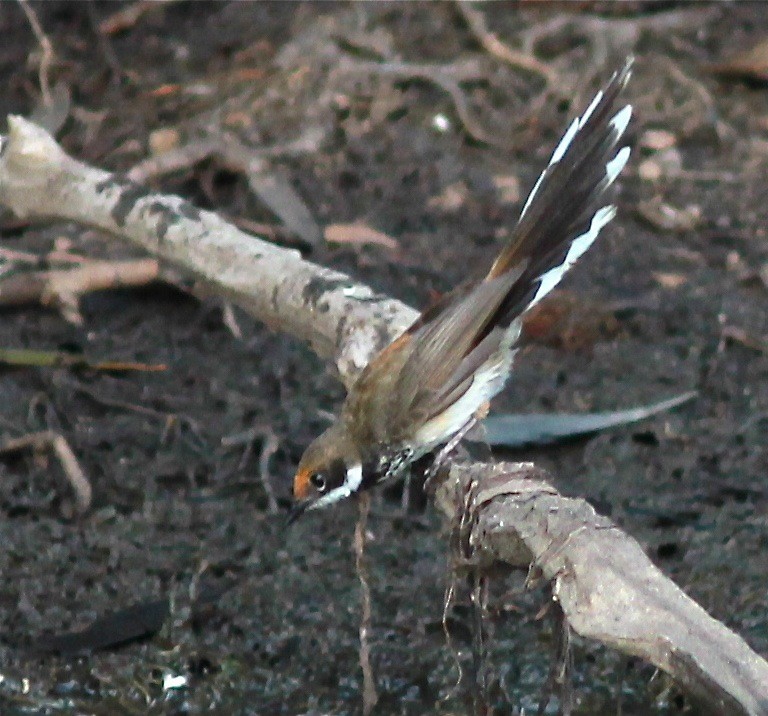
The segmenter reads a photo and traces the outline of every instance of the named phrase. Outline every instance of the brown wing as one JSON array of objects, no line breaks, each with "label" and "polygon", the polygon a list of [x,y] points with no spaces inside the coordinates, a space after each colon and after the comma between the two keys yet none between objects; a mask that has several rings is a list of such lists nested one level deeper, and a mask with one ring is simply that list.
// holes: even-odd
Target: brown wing
[{"label": "brown wing", "polygon": [[490,350],[492,341],[484,344],[482,350],[472,355],[493,327],[494,314],[519,275],[518,271],[507,273],[490,281],[482,282],[460,296],[449,296],[438,306],[433,307],[427,320],[422,316],[401,336],[372,360],[356,383],[344,408],[346,422],[356,435],[376,443],[396,441],[408,435],[410,426],[431,416],[436,405],[442,402],[441,398],[472,377],[476,361]]},{"label": "brown wing", "polygon": [[424,422],[438,414],[462,395],[471,383],[474,373],[499,346],[504,330],[500,328],[496,314],[524,268],[519,267],[496,278],[480,283],[465,295],[450,303],[428,322],[421,326],[413,333],[410,355],[401,372],[392,395],[391,423],[394,430],[407,435],[411,424]]}]

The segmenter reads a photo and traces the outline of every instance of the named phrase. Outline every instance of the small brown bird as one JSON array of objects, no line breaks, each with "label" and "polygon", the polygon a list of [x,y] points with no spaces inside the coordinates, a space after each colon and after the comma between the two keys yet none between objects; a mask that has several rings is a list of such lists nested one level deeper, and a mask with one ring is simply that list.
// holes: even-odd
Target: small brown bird
[{"label": "small brown bird", "polygon": [[475,423],[486,414],[491,399],[502,390],[512,367],[522,323],[520,316],[547,295],[578,258],[593,244],[601,229],[613,219],[617,210],[609,200],[609,190],[629,159],[629,146],[617,147],[631,119],[632,105],[615,108],[631,71],[631,58],[595,97],[583,114],[572,122],[529,195],[511,237],[483,280],[471,287],[446,295],[438,304],[429,308],[399,337],[372,359],[350,390],[336,422],[304,451],[293,484],[295,503],[289,519],[293,520],[307,510],[322,508],[362,491],[403,476],[413,462],[443,446],[432,467],[433,471]]}]

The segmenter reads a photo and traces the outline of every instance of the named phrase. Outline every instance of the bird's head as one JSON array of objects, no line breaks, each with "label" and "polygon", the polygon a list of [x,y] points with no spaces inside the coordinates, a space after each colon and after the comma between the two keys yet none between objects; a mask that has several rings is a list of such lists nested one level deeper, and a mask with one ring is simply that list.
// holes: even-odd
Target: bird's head
[{"label": "bird's head", "polygon": [[293,522],[306,511],[329,506],[356,493],[361,487],[363,474],[362,463],[359,453],[348,431],[342,423],[336,423],[314,440],[305,451],[300,461],[293,483],[294,504],[289,515],[289,522]]}]

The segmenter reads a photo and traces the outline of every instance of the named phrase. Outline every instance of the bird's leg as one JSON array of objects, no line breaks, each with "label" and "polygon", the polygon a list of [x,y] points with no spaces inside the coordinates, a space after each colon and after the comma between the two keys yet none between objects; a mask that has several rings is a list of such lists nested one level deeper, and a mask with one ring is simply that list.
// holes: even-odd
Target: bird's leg
[{"label": "bird's leg", "polygon": [[407,515],[412,507],[418,510],[423,510],[426,498],[422,496],[424,491],[419,492],[422,488],[429,468],[434,458],[433,453],[427,453],[411,463],[405,473],[403,481],[403,491],[401,499],[402,514]]},{"label": "bird's leg", "polygon": [[424,491],[428,493],[432,483],[438,472],[448,457],[455,449],[467,434],[474,428],[478,421],[477,417],[473,416],[468,421],[445,445],[436,455],[431,465],[425,473]]},{"label": "bird's leg", "polygon": [[401,508],[403,515],[407,515],[410,508],[410,497],[412,477],[412,472],[409,468],[406,472],[403,482],[403,489],[401,499]]}]

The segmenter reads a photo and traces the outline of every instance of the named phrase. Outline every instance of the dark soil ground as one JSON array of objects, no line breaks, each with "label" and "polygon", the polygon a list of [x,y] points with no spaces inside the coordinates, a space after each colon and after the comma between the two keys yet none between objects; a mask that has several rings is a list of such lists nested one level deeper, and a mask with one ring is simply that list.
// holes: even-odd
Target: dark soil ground
[{"label": "dark soil ground", "polygon": [[[682,409],[635,427],[553,448],[504,456],[531,459],[550,470],[561,491],[587,497],[644,545],[656,563],[702,605],[768,657],[768,441],[767,272],[768,91],[758,80],[716,76],[708,69],[766,38],[766,9],[760,4],[487,5],[481,9],[499,38],[558,72],[558,84],[547,93],[540,75],[512,68],[482,49],[454,4],[214,4],[179,2],[156,6],[118,28],[100,23],[134,4],[51,2],[32,4],[55,51],[51,74],[72,92],[58,138],[72,155],[111,170],[128,171],[167,141],[187,144],[233,132],[255,152],[311,136],[315,145],[266,157],[266,169],[294,188],[319,226],[360,221],[392,237],[398,246],[301,243],[306,254],[416,305],[486,266],[514,222],[524,198],[570,117],[630,51],[638,57],[632,86],[634,158],[622,181],[618,219],[568,278],[558,300],[577,295],[580,306],[522,353],[511,386],[495,403],[498,411],[587,411],[628,407],[696,388],[699,397]],[[94,485],[94,507],[80,520],[65,517],[69,491],[55,460],[25,453],[0,458],[0,714],[88,713],[344,714],[361,712],[358,658],[359,590],[350,547],[355,505],[308,517],[288,533],[268,510],[258,460],[273,435],[278,446],[268,463],[271,482],[284,506],[300,452],[341,399],[343,390],[305,347],[236,313],[242,340],[228,330],[221,307],[159,284],[139,290],[105,291],[82,299],[80,326],[38,305],[2,311],[0,348],[83,351],[92,359],[167,364],[167,371],[120,373],[29,368],[0,373],[0,436],[5,439],[48,428],[65,435]],[[384,517],[395,505],[381,501],[371,519],[368,558],[373,597],[373,659],[383,714],[464,713],[470,694],[456,667],[470,664],[466,593],[451,613],[452,648],[447,647],[441,623],[447,577],[445,540],[430,509],[416,521]],[[548,593],[524,591],[522,576],[508,575],[494,583],[489,619],[491,696],[498,713],[535,710],[547,677],[553,625],[537,615]],[[644,714],[697,713],[699,709],[653,668],[576,640],[574,690],[579,714]],[[240,171],[205,156],[150,183],[233,218],[275,223]],[[39,49],[19,4],[0,4],[0,112],[29,115],[39,103]],[[86,627],[98,617],[153,600],[171,600],[162,629],[141,641],[80,654],[78,645],[46,638]],[[28,227],[4,215],[1,247],[45,257],[55,244],[87,256],[126,257],[131,249],[71,224]],[[372,70],[369,65],[399,62],[433,66],[476,63],[473,79],[456,84],[470,120],[435,78],[412,70]],[[168,676],[186,676],[186,687],[169,688]],[[3,255],[2,271],[19,270]]]}]

